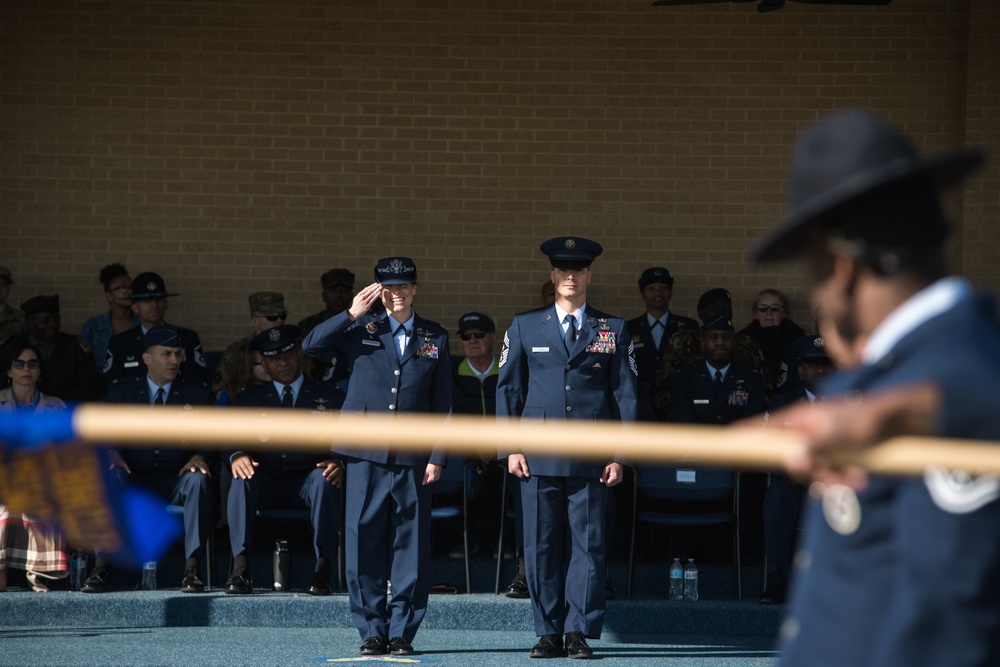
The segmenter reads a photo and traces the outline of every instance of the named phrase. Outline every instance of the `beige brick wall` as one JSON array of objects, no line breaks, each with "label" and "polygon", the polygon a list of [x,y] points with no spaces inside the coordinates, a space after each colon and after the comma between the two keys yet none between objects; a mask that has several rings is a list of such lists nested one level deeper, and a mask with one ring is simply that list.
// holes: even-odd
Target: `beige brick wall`
[{"label": "beige brick wall", "polygon": [[547,267],[536,246],[547,237],[572,233],[597,239],[607,251],[595,265],[593,305],[628,317],[642,310],[635,281],[643,267],[662,263],[676,275],[674,310],[692,315],[698,295],[708,287],[728,286],[737,298],[737,325],[748,321],[749,300],[760,287],[776,286],[792,294],[800,323],[809,323],[801,266],[751,267],[742,262],[747,243],[781,218],[784,174],[796,132],[825,111],[850,105],[876,109],[915,134],[921,147],[935,151],[967,140],[985,144],[998,156],[984,178],[951,201],[960,230],[955,266],[988,287],[1000,287],[997,264],[1000,173],[998,14],[992,1],[899,0],[882,9],[789,5],[764,16],[745,3],[655,9],[645,0],[379,0],[7,1],[0,4],[0,262],[16,273],[12,301],[58,291],[64,303],[64,329],[72,331],[105,305],[96,274],[105,263],[123,260],[132,271],[157,270],[181,296],[171,301],[170,320],[199,330],[208,349],[218,349],[248,328],[246,294],[261,289],[283,290],[294,319],[320,309],[318,275],[331,266],[347,266],[367,282],[375,259],[392,253],[413,256],[422,274],[417,310],[452,329],[459,314],[474,307],[494,314],[503,328],[514,312],[534,306]]}]

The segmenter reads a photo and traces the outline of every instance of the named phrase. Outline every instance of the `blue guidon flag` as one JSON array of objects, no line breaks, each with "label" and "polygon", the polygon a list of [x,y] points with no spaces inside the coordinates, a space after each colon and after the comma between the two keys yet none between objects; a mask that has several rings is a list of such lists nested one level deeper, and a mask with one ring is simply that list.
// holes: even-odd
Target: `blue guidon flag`
[{"label": "blue guidon flag", "polygon": [[165,500],[146,490],[117,484],[111,473],[107,451],[76,439],[73,426],[73,409],[43,413],[19,412],[0,414],[0,502],[10,510],[59,527],[68,543],[78,548],[99,550],[117,564],[134,567],[143,562],[158,559],[184,531],[178,516],[167,513]]}]

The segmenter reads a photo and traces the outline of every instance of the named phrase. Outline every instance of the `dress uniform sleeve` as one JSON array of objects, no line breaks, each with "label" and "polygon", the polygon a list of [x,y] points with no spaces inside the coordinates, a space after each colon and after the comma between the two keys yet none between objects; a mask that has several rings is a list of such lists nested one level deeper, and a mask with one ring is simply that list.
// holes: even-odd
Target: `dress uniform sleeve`
[{"label": "dress uniform sleeve", "polygon": [[[453,387],[448,337],[445,333],[439,346],[439,357],[437,361],[431,388],[430,403],[430,409],[432,413],[450,415],[452,409],[453,395]],[[448,451],[435,445],[427,462],[438,465],[445,465],[448,458]]]},{"label": "dress uniform sleeve", "polygon": [[669,421],[675,423],[697,423],[697,418],[693,408],[693,397],[689,380],[689,373],[680,371],[673,374],[669,379],[670,394],[669,411]]},{"label": "dress uniform sleeve", "polygon": [[[521,416],[525,402],[528,384],[528,371],[527,358],[522,347],[520,331],[520,319],[515,317],[505,335],[500,357],[497,389],[496,412],[498,418],[516,418]],[[499,448],[498,458],[503,459],[513,453],[520,453],[520,447],[512,446]]]},{"label": "dress uniform sleeve", "polygon": [[336,315],[316,325],[302,341],[302,350],[306,355],[327,361],[333,359],[338,352],[347,353],[342,334],[353,324],[346,310]]},{"label": "dress uniform sleeve", "polygon": [[752,372],[749,374],[753,383],[750,388],[750,392],[744,416],[748,417],[762,413],[766,410],[767,402],[767,392],[763,378],[758,373]]},{"label": "dress uniform sleeve", "polygon": [[612,368],[609,374],[610,384],[610,391],[613,398],[612,412],[621,422],[634,422],[637,417],[638,403],[637,398],[638,374],[631,337],[628,333],[626,324],[623,320],[617,334],[619,341],[628,341],[628,345],[618,345],[612,359]]}]

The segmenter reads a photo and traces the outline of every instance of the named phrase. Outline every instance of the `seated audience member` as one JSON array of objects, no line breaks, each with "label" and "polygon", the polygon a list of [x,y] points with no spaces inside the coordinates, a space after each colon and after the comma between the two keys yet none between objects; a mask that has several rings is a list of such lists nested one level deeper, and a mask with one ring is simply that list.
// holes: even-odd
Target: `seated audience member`
[{"label": "seated audience member", "polygon": [[14,283],[11,272],[7,267],[0,266],[0,344],[12,337],[18,335],[22,335],[26,333],[24,322],[24,313],[19,309],[12,306],[8,301],[11,287]]},{"label": "seated audience member", "polygon": [[232,363],[222,385],[218,389],[216,395],[216,405],[221,406],[237,405],[240,392],[249,387],[269,382],[271,378],[267,374],[263,367],[263,358],[258,351],[250,349],[249,342],[245,342],[239,349],[232,359]]},{"label": "seated audience member", "polygon": [[[249,594],[253,592],[252,571],[249,558],[253,540],[255,517],[259,509],[275,507],[303,508],[308,510],[313,529],[314,549],[317,560],[314,575],[308,589],[310,595],[331,595],[332,570],[336,557],[341,508],[339,488],[343,482],[344,467],[341,461],[313,453],[259,450],[251,454],[237,450],[229,456],[233,477],[227,504],[231,548],[234,559],[233,572],[226,583],[225,592],[231,594]],[[311,410],[315,412],[338,411],[343,404],[344,396],[334,385],[316,383],[301,373],[302,353],[298,343],[301,333],[297,326],[281,325],[258,334],[251,342],[251,347],[262,355],[264,369],[271,378],[270,382],[249,387],[237,397],[240,406]]]},{"label": "seated audience member", "polygon": [[[670,391],[672,375],[681,368],[704,358],[703,333],[700,328],[693,330],[680,330],[672,336],[667,347],[663,352],[652,397],[652,404],[659,420],[668,422],[671,403]],[[722,288],[713,288],[702,294],[697,305],[698,317],[703,325],[722,315],[731,322],[733,318],[731,293]],[[749,336],[736,333],[734,358],[742,364],[761,374],[766,393],[770,392],[766,377],[763,372],[763,356],[757,342]]]},{"label": "seated audience member", "polygon": [[132,309],[132,280],[125,266],[119,263],[106,265],[101,271],[99,278],[104,287],[105,297],[109,305],[109,311],[91,317],[85,321],[81,331],[81,337],[91,348],[96,367],[101,369],[105,360],[109,341],[112,336],[136,327],[141,323],[139,317]]},{"label": "seated audience member", "polygon": [[[144,377],[146,373],[144,358],[144,334],[154,326],[166,324],[165,315],[168,305],[167,297],[178,294],[168,294],[162,277],[152,272],[145,272],[136,277],[132,285],[132,310],[139,316],[140,325],[110,338],[103,368],[104,379],[108,384],[122,377]],[[188,382],[208,384],[207,365],[198,335],[195,331],[179,327],[174,327],[178,334],[182,351],[181,376]]]},{"label": "seated audience member", "polygon": [[41,351],[44,364],[40,387],[47,393],[66,401],[97,401],[104,397],[104,387],[88,346],[76,337],[60,332],[61,322],[58,295],[48,296],[36,296],[21,304],[21,309],[25,314],[25,321],[29,342]]},{"label": "seated audience member", "polygon": [[770,288],[761,291],[755,296],[752,306],[753,321],[739,331],[739,334],[749,336],[756,340],[763,355],[765,376],[771,389],[778,387],[781,377],[781,366],[788,348],[805,334],[804,330],[791,319],[788,299],[784,294],[776,289]]},{"label": "seated audience member", "polygon": [[[497,360],[493,353],[496,342],[495,325],[490,316],[477,312],[470,312],[459,317],[457,334],[464,356],[452,357],[453,371],[453,414],[496,415],[496,388],[498,373]],[[501,501],[502,471],[497,464],[495,455],[481,453],[477,461],[477,478],[482,484],[470,502],[470,553],[477,553],[481,550],[487,553],[496,536],[497,526],[497,509]],[[459,547],[449,555],[458,557],[463,550]]]},{"label": "seated audience member", "polygon": [[[165,503],[183,506],[185,565],[180,591],[186,593],[204,592],[205,588],[199,576],[199,568],[212,525],[212,486],[206,452],[183,449],[150,447],[110,450],[111,467],[120,483],[142,486],[162,496]],[[192,406],[212,404],[211,391],[201,383],[189,382],[179,375],[184,351],[180,334],[175,327],[160,324],[152,327],[143,335],[145,375],[120,378],[108,387],[107,403],[149,405],[151,410],[166,405]],[[95,567],[82,589],[85,593],[101,593],[107,590],[110,573],[103,555],[98,553]]]},{"label": "seated audience member", "polygon": [[[767,586],[760,600],[764,604],[781,604],[785,601],[795,547],[801,509],[805,494],[805,487],[782,473],[774,472],[764,496],[763,512],[764,547],[768,565]],[[820,397],[820,382],[833,368],[831,359],[827,354],[824,338],[818,336],[803,336],[791,345],[789,352],[794,360],[797,374],[801,382],[799,390],[778,395],[773,398],[764,419],[768,424],[771,412],[796,403],[814,404]]]},{"label": "seated audience member", "polygon": [[[68,568],[62,537],[55,527],[37,521],[26,515],[11,512],[0,503],[0,592],[7,590],[8,570],[12,568],[25,569],[29,586],[35,591],[42,592],[48,591],[48,582],[66,577]],[[8,386],[0,391],[0,414],[18,411],[41,413],[64,409],[65,405],[60,399],[43,394],[38,388],[42,361],[40,350],[19,338],[4,346],[2,355]]]},{"label": "seated audience member", "polygon": [[[213,388],[217,395],[227,386],[231,386],[239,380],[233,376],[240,373],[249,349],[249,343],[257,334],[285,323],[288,315],[284,302],[284,295],[277,292],[255,292],[248,296],[251,331],[245,336],[227,346],[215,372]],[[229,392],[232,398],[248,383],[233,392]]]},{"label": "seated audience member", "polygon": [[681,369],[671,377],[671,400],[670,421],[677,423],[690,423],[723,425],[764,411],[766,403],[763,382],[756,372],[736,360],[736,337],[732,322],[722,313],[703,325],[703,359]]}]

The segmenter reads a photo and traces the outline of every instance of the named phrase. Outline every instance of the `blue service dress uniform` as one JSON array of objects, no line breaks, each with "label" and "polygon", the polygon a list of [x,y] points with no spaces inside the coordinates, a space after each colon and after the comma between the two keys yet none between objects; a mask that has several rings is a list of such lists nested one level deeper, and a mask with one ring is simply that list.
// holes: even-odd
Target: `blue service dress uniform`
[{"label": "blue service dress uniform", "polygon": [[718,391],[714,387],[714,371],[710,374],[706,361],[700,360],[683,368],[671,377],[671,422],[724,425],[739,419],[763,412],[766,404],[764,384],[761,376],[748,367],[731,362]]},{"label": "blue service dress uniform", "polygon": [[[135,376],[146,377],[147,370],[142,355],[145,349],[143,341],[144,333],[142,326],[137,326],[131,329],[112,336],[109,341],[102,371],[105,382],[110,383],[118,379]],[[185,355],[179,374],[187,381],[194,384],[210,384],[212,379],[209,375],[199,336],[195,331],[175,326]]]},{"label": "blue service dress uniform", "polygon": [[656,345],[646,313],[627,322],[627,326],[631,336],[638,373],[638,419],[645,421],[658,421],[651,400],[652,393],[656,385],[659,366],[663,354],[669,347],[669,340],[675,332],[683,330],[697,330],[701,328],[696,321],[688,317],[680,316],[668,311],[668,317],[659,347]]},{"label": "blue service dress uniform", "polygon": [[[396,451],[374,431],[371,446],[351,450],[346,458],[345,536],[347,581],[353,620],[363,641],[376,637],[391,639],[400,637],[412,642],[426,611],[429,589],[431,488],[422,484],[427,463],[445,465],[445,452]],[[452,404],[452,380],[447,331],[441,325],[414,314],[413,330],[402,358],[398,358],[393,330],[397,323],[383,310],[376,314],[367,314],[352,322],[345,311],[316,326],[302,343],[305,354],[327,360],[338,353],[347,354],[352,371],[341,415],[386,412],[450,413]],[[392,581],[392,599],[386,602],[387,579]]]},{"label": "blue service dress uniform", "polygon": [[[182,505],[185,534],[185,555],[189,558],[207,542],[212,525],[213,492],[211,479],[204,473],[187,471],[179,475],[181,468],[196,454],[201,454],[207,461],[211,458],[207,451],[151,447],[147,448],[123,448],[118,452],[131,470],[131,474],[115,468],[119,481],[146,487],[161,495],[170,504]],[[147,375],[119,379],[108,387],[106,402],[113,403],[151,405],[152,398],[149,393]],[[213,404],[212,393],[205,385],[186,382],[180,376],[171,383],[166,405],[193,406],[204,406]]]},{"label": "blue service dress uniform", "polygon": [[[605,520],[609,489],[599,481],[605,465],[616,458],[616,443],[609,443],[605,459],[582,459],[575,453],[573,442],[567,442],[565,455],[526,455],[531,477],[520,480],[524,527],[525,572],[534,614],[536,635],[558,635],[578,631],[590,638],[600,638],[605,610]],[[631,341],[625,322],[587,306],[574,347],[567,353],[554,305],[516,315],[507,332],[501,354],[496,416],[530,419],[636,420],[636,370]],[[521,451],[514,445],[499,451],[500,459]]]},{"label": "blue service dress uniform", "polygon": [[[994,476],[975,477],[931,469],[921,478],[871,476],[865,489],[855,494],[842,488],[826,494],[822,502],[812,501],[807,511],[805,548],[796,556],[790,615],[783,624],[781,666],[911,667],[915,665],[983,666],[1000,665],[1000,484]],[[996,410],[1000,387],[1000,330],[992,301],[973,294],[967,284],[948,308],[911,329],[878,360],[824,381],[824,402],[846,395],[856,401],[858,392],[872,392],[929,380],[941,387],[943,400],[939,422],[941,437],[1000,440],[1000,411]]]},{"label": "blue service dress uniform", "polygon": [[[252,550],[254,521],[258,509],[277,507],[306,508],[309,512],[313,532],[315,556],[335,559],[340,521],[340,490],[324,478],[322,469],[315,466],[325,458],[314,452],[271,451],[259,449],[249,453],[259,465],[250,479],[233,479],[226,502],[232,553],[236,555]],[[339,410],[343,402],[344,395],[336,386],[317,383],[303,375],[303,381],[292,409],[309,410],[320,413]],[[282,408],[282,397],[273,381],[258,385],[252,385],[239,394],[237,404],[243,407]]]}]

